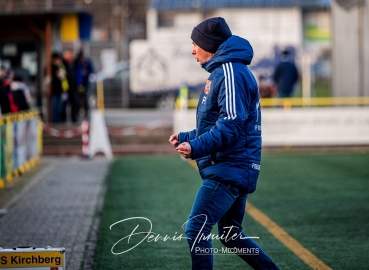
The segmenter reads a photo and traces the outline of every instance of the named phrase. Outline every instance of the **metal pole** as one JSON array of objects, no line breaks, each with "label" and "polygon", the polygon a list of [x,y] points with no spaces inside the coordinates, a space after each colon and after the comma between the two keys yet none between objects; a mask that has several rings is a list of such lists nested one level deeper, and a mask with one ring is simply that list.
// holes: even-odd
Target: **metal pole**
[{"label": "metal pole", "polygon": [[[0,119],[0,188],[1,190],[4,186],[4,182],[2,176],[2,158],[4,161],[4,165],[5,163],[5,149],[3,149],[2,135],[2,131],[3,119]],[[1,116],[1,111],[0,113],[0,118]],[[4,179],[5,177],[5,173],[4,174]],[[5,172],[5,170],[3,171]]]},{"label": "metal pole", "polygon": [[104,110],[104,98],[103,81],[101,80],[97,80],[97,106],[98,110],[100,110],[103,114]]},{"label": "metal pole", "polygon": [[51,47],[52,42],[51,38],[52,38],[51,20],[49,17],[46,19],[45,34],[45,49],[46,75],[46,79],[47,77],[46,84],[46,89],[47,109],[47,116],[48,122],[51,122],[51,70]]},{"label": "metal pole", "polygon": [[359,90],[358,92],[359,96],[364,96],[364,59],[365,55],[364,50],[364,10],[363,6],[364,4],[363,2],[359,2],[358,7],[358,41],[359,65]]},{"label": "metal pole", "polygon": [[[122,33],[122,60],[128,60],[129,58],[129,0],[122,0],[122,7],[121,18],[122,32],[124,28],[124,37]],[[130,90],[129,87],[129,77],[124,76],[124,72],[123,71],[121,76],[122,86],[122,107],[127,108],[129,107]]]},{"label": "metal pole", "polygon": [[302,57],[302,95],[303,99],[307,99],[311,97],[311,60],[310,55],[306,54],[305,53]]},{"label": "metal pole", "polygon": [[180,116],[181,130],[185,131],[187,130],[187,126],[188,108],[188,88],[187,84],[183,83],[182,83],[179,90],[180,98]]}]

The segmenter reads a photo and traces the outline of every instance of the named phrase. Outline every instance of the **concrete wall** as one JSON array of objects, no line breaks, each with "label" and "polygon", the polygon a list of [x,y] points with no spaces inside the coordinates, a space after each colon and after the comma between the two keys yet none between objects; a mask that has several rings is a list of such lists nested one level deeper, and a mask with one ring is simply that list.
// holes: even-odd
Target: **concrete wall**
[{"label": "concrete wall", "polygon": [[332,64],[333,68],[332,85],[332,90],[333,96],[339,97],[348,96],[369,96],[369,0],[363,0],[364,4],[362,6],[356,5],[351,8],[346,9],[338,5],[336,1],[332,1],[332,31],[333,35],[332,50]]},{"label": "concrete wall", "polygon": [[[369,145],[369,107],[333,107],[329,108],[323,107],[321,108],[294,108],[290,109],[272,108],[262,108],[262,136],[263,146],[330,146],[363,145]],[[175,111],[173,121],[174,133],[194,129],[196,126],[196,109],[191,109],[183,113],[180,111]]]}]

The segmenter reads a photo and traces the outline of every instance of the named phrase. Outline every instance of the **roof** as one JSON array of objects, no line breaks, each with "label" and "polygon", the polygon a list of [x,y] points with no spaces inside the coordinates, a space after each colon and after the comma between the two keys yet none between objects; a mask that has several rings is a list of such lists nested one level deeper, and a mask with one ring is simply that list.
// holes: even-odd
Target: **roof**
[{"label": "roof", "polygon": [[241,8],[272,7],[296,7],[309,8],[326,7],[330,6],[330,0],[150,0],[150,7],[155,9],[162,10],[194,10],[198,9],[207,10],[223,8]]},{"label": "roof", "polygon": [[18,16],[29,17],[43,17],[52,16],[50,17],[66,14],[91,14],[84,9],[66,8],[61,9],[48,11],[46,10],[36,10],[38,11],[33,10],[29,11],[28,10],[12,11],[8,11],[0,10],[0,17],[8,17],[13,16],[20,17]]}]

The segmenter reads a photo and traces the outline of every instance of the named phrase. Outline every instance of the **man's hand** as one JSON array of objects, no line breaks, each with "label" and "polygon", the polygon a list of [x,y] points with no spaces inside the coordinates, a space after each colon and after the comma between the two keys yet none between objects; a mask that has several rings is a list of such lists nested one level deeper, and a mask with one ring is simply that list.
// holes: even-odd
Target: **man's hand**
[{"label": "man's hand", "polygon": [[179,142],[178,139],[178,134],[174,134],[172,135],[171,135],[169,139],[169,143],[175,148],[177,147]]},{"label": "man's hand", "polygon": [[185,142],[181,144],[176,147],[176,151],[177,150],[179,154],[185,158],[190,158],[192,149],[190,144],[187,142]]}]

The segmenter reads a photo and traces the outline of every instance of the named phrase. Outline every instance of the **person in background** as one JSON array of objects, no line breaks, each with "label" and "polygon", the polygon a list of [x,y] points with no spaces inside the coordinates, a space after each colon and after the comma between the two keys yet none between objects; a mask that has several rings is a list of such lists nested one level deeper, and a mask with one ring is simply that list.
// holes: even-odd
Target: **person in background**
[{"label": "person in background", "polygon": [[89,105],[88,103],[90,87],[89,77],[93,72],[94,71],[93,66],[90,60],[85,56],[83,51],[81,50],[77,55],[74,64],[76,84],[77,89],[79,97],[80,105],[84,110],[84,117],[88,117],[89,113]]},{"label": "person in background", "polygon": [[275,82],[277,87],[278,97],[283,98],[291,96],[293,92],[296,81],[297,82],[299,74],[295,64],[293,60],[290,55],[291,55],[289,50],[283,50],[281,57],[281,62],[277,64],[273,75],[273,79]]},{"label": "person in background", "polygon": [[0,68],[0,104],[1,114],[4,114],[10,112],[9,104],[9,100],[7,92],[4,86],[3,85],[3,81],[5,77],[5,70],[2,68]]},{"label": "person in background", "polygon": [[[70,120],[75,124],[78,120],[78,113],[79,103],[78,98],[79,100],[78,94],[76,90],[76,84],[74,68],[74,58],[72,50],[68,49],[66,49],[63,53],[63,63],[65,67],[69,86],[68,95],[68,99],[63,103],[61,115],[61,121],[66,123],[67,119],[67,113],[69,110],[70,114]],[[69,109],[68,107],[69,104]]]},{"label": "person in background", "polygon": [[15,102],[19,110],[20,111],[25,110],[29,110],[31,107],[32,102],[31,101],[31,96],[29,88],[23,81],[23,78],[19,76],[15,76],[13,81],[12,81],[10,86],[15,100]]},{"label": "person in background", "polygon": [[12,113],[17,113],[19,110],[15,102],[15,99],[11,90],[11,82],[12,84],[14,74],[12,70],[8,70],[6,71],[2,69],[1,68],[0,75],[0,98],[1,114]]},{"label": "person in background", "polygon": [[270,98],[275,97],[277,91],[272,81],[271,83],[267,76],[263,75],[259,75],[258,80],[259,78],[259,89],[260,97],[263,98]]},{"label": "person in background", "polygon": [[213,269],[213,255],[211,237],[212,227],[217,223],[219,240],[228,248],[236,249],[238,256],[255,269],[279,269],[255,241],[245,235],[243,231],[243,221],[246,203],[249,194],[255,191],[260,170],[261,154],[261,118],[260,101],[257,83],[253,75],[248,67],[251,63],[254,53],[251,45],[246,39],[233,35],[226,22],[222,17],[208,19],[202,22],[193,29],[191,36],[193,43],[192,54],[196,60],[210,75],[205,84],[198,103],[196,119],[196,129],[171,135],[169,141],[183,158],[196,159],[199,172],[203,180],[195,199],[188,219],[185,225],[185,233],[189,245],[192,262],[192,269],[207,270]]},{"label": "person in background", "polygon": [[52,88],[51,92],[52,96],[52,122],[56,123],[60,123],[62,121],[61,116],[63,104],[68,98],[68,92],[69,86],[68,81],[66,77],[66,70],[64,64],[63,64],[61,55],[56,52],[52,54],[52,79],[51,84]]}]

